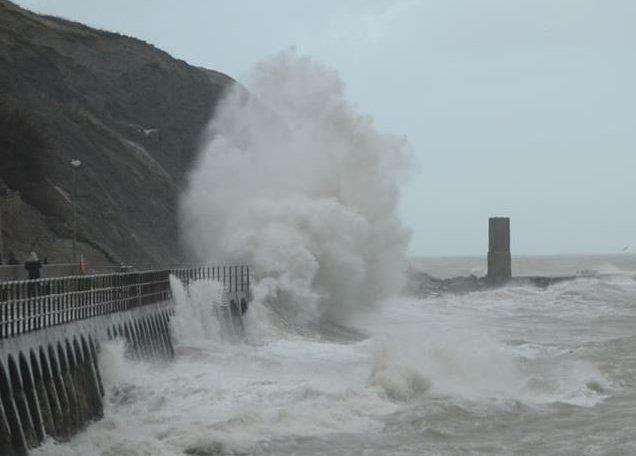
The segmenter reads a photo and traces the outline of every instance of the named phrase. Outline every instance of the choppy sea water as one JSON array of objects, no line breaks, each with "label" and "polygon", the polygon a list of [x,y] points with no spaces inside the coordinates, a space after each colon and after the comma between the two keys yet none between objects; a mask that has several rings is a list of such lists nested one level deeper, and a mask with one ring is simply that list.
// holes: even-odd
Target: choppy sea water
[{"label": "choppy sea water", "polygon": [[[266,307],[255,305],[249,310],[246,342],[224,341],[207,305],[216,291],[209,285],[192,289],[190,298],[175,289],[180,304],[175,324],[179,355],[174,363],[156,364],[127,360],[118,344],[104,344],[100,361],[107,391],[105,417],[65,444],[50,442],[33,453],[41,455],[206,455],[229,454],[318,455],[636,455],[636,256],[610,257],[552,257],[526,261],[528,274],[542,273],[547,263],[558,273],[604,268],[613,275],[563,282],[543,290],[527,286],[506,287],[490,291],[432,297],[427,299],[397,298],[383,303],[376,310],[353,316],[348,328],[324,323],[300,330]],[[479,261],[472,259],[421,260],[416,266],[439,276],[453,275],[457,270],[470,272]]]}]

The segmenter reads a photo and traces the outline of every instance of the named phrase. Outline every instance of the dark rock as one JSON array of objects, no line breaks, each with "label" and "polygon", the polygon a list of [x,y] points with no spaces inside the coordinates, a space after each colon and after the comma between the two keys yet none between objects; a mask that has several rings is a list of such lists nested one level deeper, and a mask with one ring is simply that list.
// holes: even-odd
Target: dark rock
[{"label": "dark rock", "polygon": [[446,294],[463,294],[508,286],[532,286],[543,289],[560,282],[574,280],[582,277],[578,276],[531,276],[513,277],[505,283],[499,284],[494,284],[486,277],[478,277],[474,275],[456,277],[445,279],[440,279],[421,271],[409,271],[407,278],[407,282],[406,291],[409,295],[421,298]]},{"label": "dark rock", "polygon": [[413,296],[422,297],[436,296],[447,293],[456,294],[463,294],[486,289],[492,287],[485,278],[473,275],[456,277],[445,279],[441,279],[420,271],[411,271],[408,277],[406,291]]},{"label": "dark rock", "polygon": [[[0,179],[13,191],[18,191],[26,204],[40,213],[52,238],[68,241],[72,236],[73,172],[68,162],[76,157],[84,164],[78,171],[79,239],[93,250],[97,250],[112,262],[141,263],[175,262],[184,256],[179,246],[176,217],[178,197],[194,160],[200,136],[221,96],[233,83],[232,79],[218,72],[191,66],[140,40],[95,29],[63,19],[31,13],[5,0],[0,0]],[[70,259],[49,256],[53,263]],[[5,240],[6,249],[14,247],[10,238]]]}]

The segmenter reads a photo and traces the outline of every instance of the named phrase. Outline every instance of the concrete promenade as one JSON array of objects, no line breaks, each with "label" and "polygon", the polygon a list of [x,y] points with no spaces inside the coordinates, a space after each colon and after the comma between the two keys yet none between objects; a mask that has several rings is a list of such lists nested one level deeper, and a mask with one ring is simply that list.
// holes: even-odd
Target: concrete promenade
[{"label": "concrete promenade", "polygon": [[102,418],[104,392],[98,360],[101,342],[118,338],[125,341],[127,353],[130,357],[168,361],[174,357],[171,323],[175,310],[170,285],[171,275],[188,287],[193,281],[216,281],[223,284],[225,308],[220,312],[233,325],[240,320],[251,298],[251,270],[245,264],[180,268],[85,276],[75,276],[26,281],[0,282],[0,455],[28,455],[28,450],[39,446],[47,435],[60,441],[67,440],[90,422]]}]

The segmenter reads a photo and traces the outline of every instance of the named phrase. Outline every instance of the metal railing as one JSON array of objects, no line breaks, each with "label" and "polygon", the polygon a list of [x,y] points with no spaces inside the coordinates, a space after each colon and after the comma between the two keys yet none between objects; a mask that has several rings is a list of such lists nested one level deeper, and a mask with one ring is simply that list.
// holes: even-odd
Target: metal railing
[{"label": "metal railing", "polygon": [[146,305],[172,301],[169,276],[173,274],[186,283],[196,280],[216,280],[223,283],[228,292],[239,292],[250,293],[250,267],[243,266],[216,266],[194,267],[84,276],[74,276],[34,280],[0,282],[0,339],[101,315],[122,312]]},{"label": "metal railing", "polygon": [[171,273],[179,278],[186,283],[192,280],[216,280],[222,283],[228,292],[249,292],[250,288],[250,268],[246,265],[226,265],[224,266],[202,266],[182,268],[171,269]]},{"label": "metal railing", "polygon": [[[82,266],[78,263],[43,263],[41,270],[41,278],[51,278],[68,277],[78,275],[98,275],[119,273],[126,272],[136,272],[153,270],[178,269],[191,269],[212,268],[212,266],[201,264],[152,264],[146,263],[140,264],[102,265],[87,264],[86,268],[88,272],[82,272]],[[20,264],[10,265],[0,264],[0,282],[7,281],[19,281],[28,279],[28,274],[22,261]],[[213,266],[216,268],[221,266]]]}]

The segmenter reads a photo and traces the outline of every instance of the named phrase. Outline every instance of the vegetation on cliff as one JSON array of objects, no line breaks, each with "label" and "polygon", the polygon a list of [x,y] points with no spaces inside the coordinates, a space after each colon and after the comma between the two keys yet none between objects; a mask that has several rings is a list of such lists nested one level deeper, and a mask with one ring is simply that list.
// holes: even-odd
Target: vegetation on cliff
[{"label": "vegetation on cliff", "polygon": [[[220,98],[234,80],[218,72],[191,66],[140,40],[95,29],[59,18],[37,15],[4,0],[0,0],[0,186],[9,187],[13,200],[18,193],[22,205],[29,208],[5,219],[3,226],[5,251],[13,249],[18,257],[35,248],[52,261],[63,262],[71,259],[73,174],[69,161],[77,157],[84,165],[77,171],[79,235],[85,253],[98,256],[102,261],[136,263],[168,263],[181,260],[183,256],[178,239],[176,216],[177,200],[197,151],[200,135]],[[43,227],[32,234],[16,229],[22,212],[37,213]],[[0,195],[0,206],[9,198]]]}]

